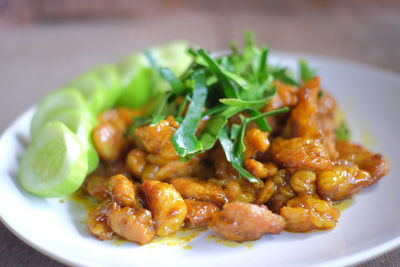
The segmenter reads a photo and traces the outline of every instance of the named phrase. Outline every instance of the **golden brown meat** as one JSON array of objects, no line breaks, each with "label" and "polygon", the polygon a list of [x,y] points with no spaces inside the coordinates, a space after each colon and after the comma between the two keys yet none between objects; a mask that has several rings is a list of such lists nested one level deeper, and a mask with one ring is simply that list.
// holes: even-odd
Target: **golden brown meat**
[{"label": "golden brown meat", "polygon": [[241,193],[241,188],[239,182],[236,180],[231,179],[233,180],[224,179],[224,180],[226,183],[224,190],[226,196],[229,202],[238,201],[239,201],[239,197]]},{"label": "golden brown meat", "polygon": [[330,160],[333,161],[337,160],[337,159],[339,155],[338,151],[336,149],[336,135],[334,131],[325,131],[324,134],[323,138],[320,139],[321,143],[324,147],[327,153]]},{"label": "golden brown meat", "polygon": [[277,86],[277,94],[276,94],[269,100],[267,105],[263,110],[263,112],[265,112],[284,107],[285,106],[291,107],[293,106],[297,103],[298,99],[297,94],[298,88],[294,86],[288,85],[278,80],[275,82],[275,86]]},{"label": "golden brown meat", "polygon": [[318,140],[309,138],[303,137],[294,138],[286,140],[279,137],[274,140],[271,146],[270,151],[273,157],[274,161],[278,164],[288,168],[303,169],[315,170],[326,169],[332,166],[332,164],[327,153],[325,149]]},{"label": "golden brown meat", "polygon": [[280,216],[271,212],[266,206],[240,202],[230,202],[232,203],[225,204],[222,211],[215,213],[209,224],[209,227],[216,232],[231,240],[239,242],[254,240],[261,238],[264,233],[279,234],[285,226],[285,220]]},{"label": "golden brown meat", "polygon": [[332,95],[325,91],[320,91],[317,103],[318,107],[318,118],[321,128],[324,133],[331,132],[333,132],[337,127],[337,122],[335,118],[336,105],[336,101]]},{"label": "golden brown meat", "polygon": [[318,99],[318,93],[320,92],[319,85],[319,77],[314,77],[312,80],[306,83],[299,89],[298,94],[298,102],[296,106],[292,109],[291,114],[289,121],[290,128],[291,132],[291,137],[320,137],[321,133],[320,130],[320,126],[318,118],[318,107],[317,103]]},{"label": "golden brown meat", "polygon": [[107,222],[109,226],[113,231],[127,240],[136,242],[142,245],[149,243],[153,239],[155,234],[152,217],[150,211],[142,208],[137,210],[128,207],[120,209],[111,211],[107,219]]},{"label": "golden brown meat", "polygon": [[163,181],[171,178],[183,176],[189,176],[193,175],[196,171],[197,166],[199,165],[199,157],[195,157],[187,161],[183,161],[177,160],[169,161],[164,165],[158,165],[150,163],[145,166],[142,173],[141,177],[142,181],[149,180],[149,179],[154,180],[158,180]]},{"label": "golden brown meat", "polygon": [[281,215],[285,219],[287,224],[285,229],[295,232],[307,232],[315,230],[321,230],[334,228],[339,217],[341,213],[337,209],[333,207],[330,201],[326,201],[314,198],[309,195],[303,195],[290,200],[289,200],[286,206],[281,209]]},{"label": "golden brown meat", "polygon": [[137,197],[136,188],[131,181],[121,174],[115,175],[110,178],[107,184],[107,189],[111,196],[113,201],[120,205],[124,207],[141,208],[141,206]]},{"label": "golden brown meat", "polygon": [[346,199],[357,193],[361,188],[368,186],[371,182],[371,175],[367,172],[358,168],[357,165],[350,167],[336,166],[329,170],[324,170],[319,173],[317,179],[317,187],[319,195],[324,199],[328,199],[334,201],[338,201]]},{"label": "golden brown meat", "polygon": [[270,144],[269,140],[268,139],[268,132],[262,132],[260,129],[256,128],[251,128],[247,130],[246,129],[245,135],[243,141],[244,141],[245,149],[245,158],[251,158],[257,154],[259,152],[265,152],[268,148]]},{"label": "golden brown meat", "polygon": [[218,178],[225,179],[239,179],[239,175],[237,171],[233,168],[231,163],[227,161],[223,150],[221,146],[217,145],[210,154],[210,155],[209,159],[214,166],[215,170],[215,173]]},{"label": "golden brown meat", "polygon": [[268,179],[264,184],[263,188],[258,192],[256,200],[256,204],[263,204],[267,202],[272,196],[275,192],[276,188],[276,186],[272,179]]},{"label": "golden brown meat", "polygon": [[108,226],[107,222],[107,218],[112,211],[119,210],[120,208],[118,204],[109,200],[103,202],[95,209],[91,211],[88,215],[88,225],[90,232],[100,240],[110,240],[113,238],[114,234],[113,230]]},{"label": "golden brown meat", "polygon": [[360,145],[353,143],[349,141],[337,141],[336,148],[339,153],[339,159],[344,159],[353,162],[359,166],[359,168],[368,171],[371,175],[372,178],[369,185],[376,183],[377,181],[388,173],[390,168],[388,163],[387,163],[382,155],[374,153],[366,149]]},{"label": "golden brown meat", "polygon": [[141,189],[144,195],[145,202],[152,213],[155,224],[155,228],[157,236],[167,236],[173,234],[179,230],[187,214],[187,207],[182,197],[172,185],[166,183],[162,183],[158,181],[149,181],[144,182],[141,187]]},{"label": "golden brown meat", "polygon": [[257,193],[257,189],[261,189],[263,187],[263,183],[256,189],[254,185],[249,183],[248,182],[241,179],[239,180],[228,179],[227,181],[228,181],[225,187],[224,186],[224,191],[229,202],[237,201],[246,202],[254,202],[256,198]]},{"label": "golden brown meat", "polygon": [[184,198],[192,199],[202,201],[206,201],[215,203],[217,205],[221,206],[227,202],[227,199],[224,191],[221,186],[213,183],[204,181],[197,178],[185,177],[179,177],[168,180]]},{"label": "golden brown meat", "polygon": [[274,176],[277,173],[278,169],[274,163],[270,162],[263,163],[254,159],[245,159],[244,162],[244,168],[254,176],[261,179],[264,179],[270,176]]},{"label": "golden brown meat", "polygon": [[135,177],[140,178],[143,171],[147,163],[146,158],[146,154],[144,151],[137,149],[132,149],[129,153],[126,158],[126,164],[131,174],[133,174]]},{"label": "golden brown meat", "polygon": [[140,127],[136,129],[136,135],[149,153],[153,154],[157,154],[166,159],[171,160],[176,160],[180,158],[176,151],[171,140],[172,137],[179,125],[172,117],[169,117],[165,120],[163,120],[158,123],[154,125],[148,125]]},{"label": "golden brown meat", "polygon": [[212,217],[215,212],[219,211],[219,209],[215,204],[208,202],[194,200],[188,199],[184,199],[185,203],[187,207],[187,214],[185,220],[185,226],[193,228],[205,226],[207,226]]},{"label": "golden brown meat", "polygon": [[111,122],[105,122],[95,127],[92,133],[93,142],[98,153],[100,157],[104,160],[109,161],[118,160],[122,155],[127,143],[123,136],[124,133],[119,131]]},{"label": "golden brown meat", "polygon": [[267,205],[272,211],[279,214],[281,209],[288,201],[296,196],[296,192],[295,192],[290,184],[290,176],[291,178],[290,172],[286,169],[281,169],[271,180],[274,184],[274,192],[272,196],[270,196]]},{"label": "golden brown meat", "polygon": [[124,133],[133,122],[133,117],[136,116],[136,117],[140,116],[143,112],[140,110],[133,110],[125,108],[119,108],[117,109],[111,109],[106,111],[98,116],[99,123],[101,124],[107,122],[111,123],[119,132]]},{"label": "golden brown meat", "polygon": [[370,185],[371,185],[375,183],[381,178],[384,176],[386,176],[390,169],[390,167],[388,163],[381,154],[373,154],[368,158],[362,162],[359,166],[360,168],[365,170],[369,172],[371,175]]},{"label": "golden brown meat", "polygon": [[107,199],[111,197],[110,196],[107,191],[106,188],[108,178],[97,174],[93,173],[86,177],[85,183],[82,186],[82,188],[85,192],[93,197],[99,201],[102,201]]},{"label": "golden brown meat", "polygon": [[316,194],[316,173],[311,171],[305,170],[297,170],[297,171],[293,173],[290,179],[290,184],[294,190],[299,195],[305,194],[314,195]]}]

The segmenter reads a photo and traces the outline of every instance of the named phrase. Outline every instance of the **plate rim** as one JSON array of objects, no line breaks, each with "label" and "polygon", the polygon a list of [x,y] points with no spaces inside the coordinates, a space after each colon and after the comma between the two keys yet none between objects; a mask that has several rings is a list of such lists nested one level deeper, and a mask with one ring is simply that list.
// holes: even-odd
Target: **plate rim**
[{"label": "plate rim", "polygon": [[[300,58],[304,58],[310,61],[316,60],[321,61],[327,61],[331,63],[348,66],[363,71],[380,73],[395,80],[400,83],[400,74],[394,71],[368,64],[352,60],[334,57],[318,54],[273,50],[275,51],[271,51],[271,56],[277,59],[282,58],[296,60]],[[354,253],[325,262],[312,264],[312,266],[326,266],[347,265],[365,262],[384,253],[388,253],[399,247],[400,247],[400,234],[380,244]],[[84,265],[88,264],[93,265],[93,263],[81,261],[75,261],[67,257],[63,257],[44,248],[28,238],[22,235],[15,229],[7,223],[7,219],[0,213],[0,220],[7,230],[8,230],[19,239],[32,248],[40,253],[49,257],[61,263],[72,265]],[[21,112],[13,122],[6,126],[0,136],[0,140],[2,140],[6,134],[26,116],[27,116],[36,109],[36,104]],[[217,53],[226,53],[226,51],[216,52]]]}]

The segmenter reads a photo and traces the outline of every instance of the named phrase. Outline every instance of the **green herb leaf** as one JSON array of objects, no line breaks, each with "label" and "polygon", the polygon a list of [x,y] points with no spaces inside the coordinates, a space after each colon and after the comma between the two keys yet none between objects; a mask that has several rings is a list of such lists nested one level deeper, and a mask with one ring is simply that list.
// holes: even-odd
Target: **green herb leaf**
[{"label": "green herb leaf", "polygon": [[193,74],[192,77],[194,81],[194,87],[192,99],[190,103],[185,117],[181,124],[172,137],[172,141],[174,145],[175,149],[181,157],[187,157],[196,153],[203,149],[201,142],[197,139],[195,135],[198,124],[201,118],[202,110],[204,107],[207,96],[207,88],[205,84],[205,75],[204,71],[198,71]]},{"label": "green herb leaf", "polygon": [[245,40],[243,52],[242,56],[244,61],[248,64],[250,64],[251,69],[254,74],[258,73],[259,62],[258,57],[260,53],[254,42],[254,35],[252,31],[246,31],[245,34]]},{"label": "green herb leaf", "polygon": [[179,106],[178,111],[176,116],[178,117],[182,117],[188,102],[188,99],[185,97],[182,102]]},{"label": "green herb leaf", "polygon": [[267,94],[273,96],[276,94],[277,90],[276,86],[272,85],[274,84],[274,79],[273,75],[269,74],[267,74],[265,81],[262,83],[260,87],[261,95],[265,92],[267,92]]},{"label": "green herb leaf", "polygon": [[349,129],[345,123],[343,123],[345,122],[341,123],[339,127],[337,128],[335,132],[336,138],[337,140],[342,141],[350,140],[351,138],[351,133]]},{"label": "green herb leaf", "polygon": [[158,116],[154,116],[151,122],[150,126],[153,126],[157,124],[166,117],[163,115],[156,115]]},{"label": "green herb leaf", "polygon": [[261,50],[261,54],[260,59],[258,71],[258,77],[259,79],[265,76],[266,66],[267,59],[268,53],[269,51],[267,47],[263,46],[262,46]]},{"label": "green herb leaf", "polygon": [[221,115],[227,118],[229,118],[245,110],[246,108],[242,106],[231,106],[225,109],[225,110],[221,112]]},{"label": "green herb leaf", "polygon": [[307,82],[314,78],[315,74],[315,70],[313,70],[309,68],[307,63],[304,59],[300,59],[299,62],[300,75],[302,80],[306,82]]},{"label": "green herb leaf", "polygon": [[241,128],[241,125],[236,124],[232,124],[234,125],[231,125],[230,135],[230,139],[234,141],[235,141],[238,135]]},{"label": "green herb leaf", "polygon": [[237,170],[240,175],[246,178],[249,182],[254,183],[260,184],[260,181],[243,168],[243,160],[241,159],[236,155],[235,154],[234,149],[234,145],[230,138],[229,139],[229,134],[227,128],[225,127],[221,129],[221,130],[218,137],[219,140],[223,149],[228,162],[231,162],[232,166]]},{"label": "green herb leaf", "polygon": [[243,163],[245,148],[246,150],[244,143],[244,138],[246,127],[248,123],[247,119],[240,115],[240,118],[242,122],[240,129],[237,134],[239,134],[238,135],[235,141],[235,151],[237,156],[241,161]]},{"label": "green herb leaf", "polygon": [[208,54],[204,49],[200,49],[199,51],[198,49],[198,53],[207,63],[209,68],[213,73],[217,75],[219,81],[220,81],[225,94],[227,97],[234,98],[238,97],[238,93],[236,89],[220,67]]},{"label": "green herb leaf", "polygon": [[259,108],[266,105],[269,98],[273,97],[272,96],[268,96],[268,97],[262,99],[256,100],[243,100],[235,98],[223,98],[219,100],[222,103],[228,106],[239,107],[247,108],[254,107],[259,107]]},{"label": "green herb leaf", "polygon": [[202,152],[211,149],[214,145],[218,137],[218,135],[221,130],[227,123],[227,119],[221,115],[217,115],[212,117],[211,118],[206,125],[199,138],[203,148]]},{"label": "green herb leaf", "polygon": [[203,112],[202,116],[212,115],[218,113],[219,113],[227,109],[227,107],[225,105],[221,104],[222,105],[217,105],[210,108]]},{"label": "green herb leaf", "polygon": [[290,109],[288,107],[284,107],[279,109],[278,109],[263,113],[261,113],[258,115],[248,118],[245,119],[249,122],[250,122],[258,120],[260,118],[276,115],[288,112]]},{"label": "green herb leaf", "polygon": [[299,86],[301,85],[287,74],[287,70],[284,68],[277,70],[271,73],[276,77],[274,78],[278,79],[284,83],[295,86]]},{"label": "green herb leaf", "polygon": [[[262,131],[266,131],[271,132],[272,130],[270,126],[264,117],[262,117],[255,120],[255,121],[260,129]],[[262,113],[257,110],[253,108],[252,107],[249,111],[249,112],[251,116],[252,117],[258,116]]]},{"label": "green herb leaf", "polygon": [[184,89],[184,85],[181,80],[177,78],[173,72],[168,68],[164,68],[164,67],[159,69],[161,76],[170,84],[172,88],[174,93],[177,95],[183,93]]},{"label": "green herb leaf", "polygon": [[251,89],[251,86],[245,79],[238,75],[234,73],[228,71],[224,71],[223,69],[222,73],[227,77],[238,85],[243,89],[248,91],[249,90]]},{"label": "green herb leaf", "polygon": [[234,147],[233,143],[229,137],[228,129],[225,127],[223,128],[222,128],[219,134],[218,138],[225,153],[226,158],[228,162],[232,162],[234,157],[233,155]]},{"label": "green herb leaf", "polygon": [[243,100],[258,100],[264,97],[269,98],[270,98],[276,94],[277,90],[275,86],[273,86],[274,79],[273,75],[269,74],[267,74],[266,79],[260,86],[257,81],[250,86],[252,86],[251,90],[246,91],[242,91],[240,95]]},{"label": "green herb leaf", "polygon": [[160,94],[160,96],[156,102],[156,103],[153,110],[150,113],[151,116],[166,115],[170,115],[166,113],[166,111],[168,107],[168,99],[171,97],[172,93],[173,92],[167,92],[162,94]]}]

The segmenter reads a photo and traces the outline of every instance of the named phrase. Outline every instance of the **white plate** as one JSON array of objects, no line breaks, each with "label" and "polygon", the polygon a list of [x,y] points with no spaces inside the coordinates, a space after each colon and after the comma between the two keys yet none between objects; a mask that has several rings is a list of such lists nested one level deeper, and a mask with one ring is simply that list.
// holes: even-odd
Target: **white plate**
[{"label": "white plate", "polygon": [[[153,245],[139,246],[133,243],[123,243],[117,246],[114,242],[101,242],[91,236],[85,223],[85,207],[75,202],[66,201],[62,203],[57,199],[42,199],[22,191],[16,178],[18,171],[18,160],[25,150],[20,141],[28,138],[30,120],[33,112],[32,108],[8,128],[0,140],[0,212],[2,222],[16,235],[34,248],[60,261],[71,264],[98,266],[205,266],[220,265],[275,266],[346,265],[362,261],[400,245],[400,182],[398,178],[400,162],[398,139],[400,135],[399,118],[400,76],[368,66],[321,57],[303,55],[312,67],[317,69],[323,84],[336,98],[347,115],[347,120],[357,140],[367,139],[369,147],[385,155],[391,163],[391,172],[377,184],[359,193],[350,207],[343,212],[336,228],[331,231],[322,231],[305,234],[296,234],[284,232],[279,236],[266,235],[260,240],[252,243],[253,250],[243,245],[235,247],[227,247],[207,238],[211,233],[206,231],[186,245],[191,245],[192,249],[185,249],[181,246]],[[299,55],[284,53],[277,53],[272,56],[271,61],[294,68]]]}]

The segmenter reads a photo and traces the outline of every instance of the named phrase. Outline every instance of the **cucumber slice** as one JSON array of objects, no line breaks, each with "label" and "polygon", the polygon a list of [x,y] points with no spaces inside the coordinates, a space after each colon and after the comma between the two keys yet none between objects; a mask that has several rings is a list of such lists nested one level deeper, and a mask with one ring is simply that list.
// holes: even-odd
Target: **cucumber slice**
[{"label": "cucumber slice", "polygon": [[150,51],[156,59],[161,67],[166,67],[170,68],[175,75],[178,76],[182,75],[190,65],[193,59],[188,52],[187,52],[190,46],[188,42],[178,40],[161,46],[152,48]]},{"label": "cucumber slice", "polygon": [[77,78],[68,85],[80,91],[88,103],[89,107],[93,114],[98,114],[106,109],[107,98],[106,91],[104,84],[99,75],[94,72],[86,72]]},{"label": "cucumber slice", "polygon": [[33,139],[34,139],[40,129],[45,123],[49,121],[49,117],[61,110],[69,108],[77,109],[81,111],[88,122],[93,126],[97,124],[97,120],[94,116],[90,111],[88,105],[80,92],[75,89],[69,88],[64,88],[59,90],[58,90],[51,93],[40,102],[35,112],[31,122],[31,135]]},{"label": "cucumber slice", "polygon": [[86,153],[82,145],[76,136],[61,122],[50,122],[43,127],[38,133],[40,137],[33,140],[26,152],[21,161],[19,175],[19,180],[23,188],[30,192],[43,197],[58,197],[68,195],[77,190],[81,185],[86,177],[88,166]]},{"label": "cucumber slice", "polygon": [[107,64],[98,67],[92,71],[94,72],[98,75],[102,82],[104,86],[107,95],[106,99],[105,108],[106,110],[111,108],[113,107],[120,96],[122,92],[121,82],[121,78],[118,70],[116,66],[111,64]]},{"label": "cucumber slice", "polygon": [[48,122],[53,121],[59,121],[66,125],[77,137],[80,141],[87,155],[88,165],[88,173],[90,173],[96,169],[99,163],[99,157],[95,148],[92,140],[91,133],[93,128],[90,124],[85,118],[84,114],[80,110],[74,109],[64,109],[54,114],[50,117]]},{"label": "cucumber slice", "polygon": [[[159,78],[158,75],[154,73],[147,58],[141,53],[135,53],[124,60],[118,65],[121,73],[122,93],[116,104],[118,106],[133,108],[141,107],[146,104],[151,97],[160,91],[164,91],[169,88],[169,84],[165,81]],[[152,48],[148,50],[153,56],[160,67],[168,67],[178,76],[182,75],[192,62],[192,58],[187,51],[189,47],[189,44],[183,41],[177,41],[161,46]]]},{"label": "cucumber slice", "polygon": [[150,98],[155,84],[153,77],[154,77],[153,72],[150,67],[145,64],[148,64],[142,55],[138,55],[129,58],[122,62],[120,66],[121,78],[122,92],[120,98],[116,101],[116,106],[122,107],[135,108],[140,107],[147,103]]}]

